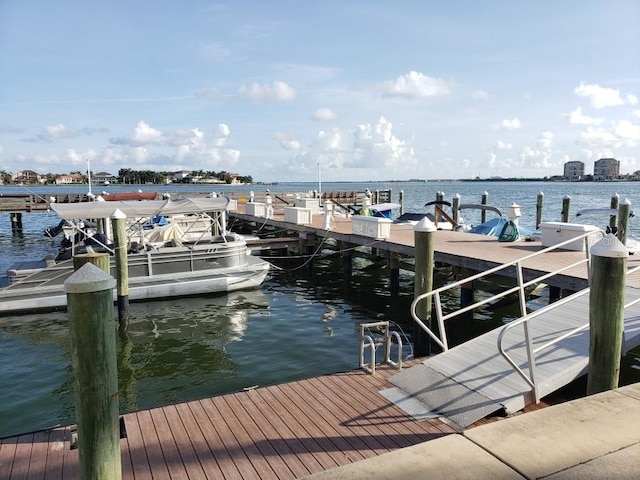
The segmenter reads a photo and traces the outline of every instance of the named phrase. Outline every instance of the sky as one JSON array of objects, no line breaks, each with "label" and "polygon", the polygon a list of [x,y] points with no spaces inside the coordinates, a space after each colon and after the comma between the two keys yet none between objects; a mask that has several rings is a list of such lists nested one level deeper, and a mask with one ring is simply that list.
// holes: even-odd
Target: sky
[{"label": "sky", "polygon": [[28,168],[41,173],[100,172],[116,173],[122,168],[173,172],[184,170],[224,171],[251,176],[255,182],[467,179],[477,177],[537,178],[562,174],[565,161],[584,161],[586,173],[593,173],[593,161],[606,156],[620,160],[621,174],[640,170],[640,4],[638,0],[437,1],[321,0],[152,1],[0,0],[0,170],[15,173]]}]

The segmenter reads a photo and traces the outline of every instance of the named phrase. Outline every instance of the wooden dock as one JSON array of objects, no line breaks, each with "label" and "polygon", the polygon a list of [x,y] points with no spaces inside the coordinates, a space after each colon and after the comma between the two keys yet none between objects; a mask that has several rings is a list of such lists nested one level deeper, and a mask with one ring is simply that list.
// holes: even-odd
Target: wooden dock
[{"label": "wooden dock", "polygon": [[[309,379],[123,415],[126,437],[121,440],[123,479],[275,479],[284,480],[297,478],[453,433],[454,429],[441,419],[416,421],[378,392],[390,386],[385,377],[397,370],[381,365],[374,377],[360,370]],[[78,478],[78,451],[70,448],[72,427],[68,426],[0,440],[0,479],[29,478],[65,479]]]}]

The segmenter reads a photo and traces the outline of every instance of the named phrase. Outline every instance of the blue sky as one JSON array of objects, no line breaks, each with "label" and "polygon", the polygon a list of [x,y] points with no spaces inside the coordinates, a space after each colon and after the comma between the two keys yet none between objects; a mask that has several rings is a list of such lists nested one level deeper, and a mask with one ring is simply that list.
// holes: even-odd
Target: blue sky
[{"label": "blue sky", "polygon": [[510,177],[540,177],[561,174],[565,161],[582,160],[591,174],[594,160],[609,155],[620,160],[623,174],[640,169],[640,2],[635,0],[445,1],[379,1],[375,0],[269,1],[84,1],[1,0],[0,11],[0,170],[11,172],[34,168],[38,173],[84,171],[90,159],[92,171],[116,172],[121,168],[164,171],[199,170],[227,171],[251,176],[257,181],[315,181],[321,171],[322,181]]}]

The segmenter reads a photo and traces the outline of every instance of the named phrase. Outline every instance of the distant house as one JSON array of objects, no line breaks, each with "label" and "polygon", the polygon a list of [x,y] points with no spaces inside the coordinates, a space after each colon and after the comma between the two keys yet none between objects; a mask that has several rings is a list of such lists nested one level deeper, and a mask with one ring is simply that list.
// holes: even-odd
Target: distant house
[{"label": "distant house", "polygon": [[63,174],[56,177],[55,183],[59,185],[80,184],[84,184],[84,177],[80,174]]},{"label": "distant house", "polygon": [[191,171],[185,170],[180,170],[182,171],[174,172],[173,176],[173,180],[177,182],[181,182],[191,175]]},{"label": "distant house", "polygon": [[620,162],[614,158],[602,158],[594,162],[594,171],[593,176],[596,181],[610,180],[617,179],[619,175]]},{"label": "distant house", "polygon": [[12,175],[11,178],[12,182],[15,183],[33,184],[42,183],[43,181],[42,177],[36,172],[32,170],[23,170]]},{"label": "distant house", "polygon": [[100,172],[96,173],[92,173],[91,178],[92,184],[99,185],[104,185],[109,184],[118,183],[118,177],[106,172]]},{"label": "distant house", "polygon": [[564,172],[563,179],[569,181],[577,181],[581,180],[584,175],[584,162],[578,161],[569,161],[564,164]]}]

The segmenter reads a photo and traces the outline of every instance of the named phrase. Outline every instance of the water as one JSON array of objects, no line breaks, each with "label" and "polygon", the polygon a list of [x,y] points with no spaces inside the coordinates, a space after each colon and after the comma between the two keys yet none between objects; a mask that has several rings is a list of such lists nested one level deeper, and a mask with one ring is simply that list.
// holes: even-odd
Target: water
[{"label": "water", "polygon": [[[267,281],[258,290],[221,295],[132,305],[128,331],[117,336],[121,412],[131,411],[356,368],[358,364],[359,323],[390,319],[409,334],[411,329],[409,310],[413,286],[411,273],[402,272],[400,299],[391,299],[388,294],[388,281],[384,270],[360,270],[366,261],[356,259],[352,287],[348,289],[342,285],[341,259],[327,251],[321,251],[311,274],[307,269],[272,269]],[[73,391],[66,312],[0,318],[0,437],[74,422]],[[640,183],[446,182],[394,183],[324,184],[321,188],[326,191],[392,188],[395,201],[400,190],[404,190],[406,211],[424,211],[423,204],[434,199],[437,191],[445,191],[447,200],[459,192],[463,203],[479,203],[483,191],[489,191],[489,203],[503,209],[515,201],[522,205],[521,225],[534,225],[536,196],[541,191],[545,193],[544,220],[559,220],[563,196],[571,195],[572,213],[581,208],[608,207],[612,195],[616,193],[634,203],[640,200]],[[0,272],[19,258],[38,258],[55,245],[42,235],[42,229],[59,221],[51,213],[23,214],[24,233],[11,235],[9,214],[0,214]],[[484,311],[477,313],[474,330],[482,331],[497,325],[515,312],[507,309],[499,312]],[[269,189],[273,192],[314,190],[318,185],[306,183],[245,187],[229,187],[229,191]],[[626,382],[640,380],[634,357],[629,357],[624,373]],[[190,187],[163,187],[161,191],[204,191],[207,187],[201,185]],[[54,192],[56,187],[39,187],[30,189],[41,194]],[[17,187],[0,187],[0,193],[25,192]],[[108,186],[109,191],[133,190],[132,186]],[[632,219],[631,236],[638,238],[640,234]],[[87,187],[63,187],[83,192]],[[147,190],[158,190],[152,186],[143,186]]]}]

